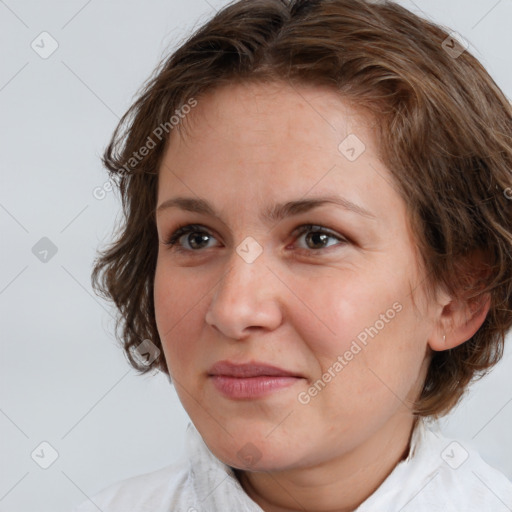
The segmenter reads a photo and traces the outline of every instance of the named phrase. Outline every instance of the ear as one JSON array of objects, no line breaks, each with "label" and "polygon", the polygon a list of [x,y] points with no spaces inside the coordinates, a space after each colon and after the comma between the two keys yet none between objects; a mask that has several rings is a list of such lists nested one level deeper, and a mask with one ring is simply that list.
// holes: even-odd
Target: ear
[{"label": "ear", "polygon": [[491,301],[490,294],[487,293],[469,302],[459,299],[460,300],[453,299],[444,305],[438,319],[438,329],[429,340],[429,344],[433,351],[441,351],[454,348],[469,340],[478,330],[484,322],[489,310]]},{"label": "ear", "polygon": [[483,250],[479,249],[472,252],[456,264],[457,274],[465,277],[462,287],[466,292],[462,292],[458,298],[452,297],[445,292],[441,292],[441,298],[436,320],[436,328],[428,342],[433,351],[441,351],[454,348],[469,340],[478,330],[484,322],[490,309],[491,297],[489,293],[481,293],[475,297],[467,298],[467,290],[483,289],[491,268],[486,263],[491,256]]}]

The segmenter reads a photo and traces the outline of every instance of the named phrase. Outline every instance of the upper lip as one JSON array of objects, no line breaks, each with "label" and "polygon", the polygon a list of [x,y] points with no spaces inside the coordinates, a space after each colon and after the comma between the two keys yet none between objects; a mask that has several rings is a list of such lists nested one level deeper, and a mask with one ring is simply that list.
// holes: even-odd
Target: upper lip
[{"label": "upper lip", "polygon": [[233,363],[229,361],[219,361],[212,366],[209,371],[209,375],[219,375],[243,378],[262,376],[277,376],[302,377],[296,373],[292,372],[275,366],[260,362],[240,363]]}]

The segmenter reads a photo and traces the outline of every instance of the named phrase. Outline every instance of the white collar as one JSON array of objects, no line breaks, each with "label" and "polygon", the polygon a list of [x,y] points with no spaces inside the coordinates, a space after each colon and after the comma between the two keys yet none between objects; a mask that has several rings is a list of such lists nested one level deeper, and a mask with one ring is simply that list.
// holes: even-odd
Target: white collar
[{"label": "white collar", "polygon": [[[190,463],[190,476],[194,490],[194,497],[197,501],[196,506],[197,510],[229,510],[225,507],[236,507],[237,512],[263,512],[261,508],[248,496],[238,480],[232,468],[224,463],[214,456],[193,424],[189,423],[186,434],[186,448],[188,459]],[[409,453],[406,459],[399,462],[381,485],[357,510],[363,512],[371,503],[387,494],[396,492],[396,483],[400,489],[403,485],[403,479],[406,474],[408,479],[415,476],[411,474],[412,460],[429,454],[423,452],[428,449],[425,442],[427,437],[437,435],[427,430],[423,419],[419,418],[411,436]],[[413,472],[425,470],[426,468],[416,467]]]}]

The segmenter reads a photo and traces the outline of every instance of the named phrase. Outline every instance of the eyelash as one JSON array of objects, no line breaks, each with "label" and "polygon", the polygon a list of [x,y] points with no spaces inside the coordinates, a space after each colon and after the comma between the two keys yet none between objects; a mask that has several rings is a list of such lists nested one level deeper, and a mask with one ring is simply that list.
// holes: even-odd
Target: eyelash
[{"label": "eyelash", "polygon": [[[197,224],[180,225],[168,238],[163,241],[164,245],[169,246],[171,250],[184,253],[199,253],[203,251],[200,249],[185,249],[177,245],[180,238],[186,234],[199,232],[200,233],[205,233],[209,236],[213,236],[204,226]],[[350,242],[347,238],[337,235],[317,225],[308,224],[302,225],[293,230],[292,234],[296,237],[298,237],[308,232],[315,233],[325,234],[332,238],[336,239],[341,243],[337,245],[344,245]],[[329,249],[334,246],[330,246],[318,249],[299,249],[300,251],[313,252],[317,252]]]}]

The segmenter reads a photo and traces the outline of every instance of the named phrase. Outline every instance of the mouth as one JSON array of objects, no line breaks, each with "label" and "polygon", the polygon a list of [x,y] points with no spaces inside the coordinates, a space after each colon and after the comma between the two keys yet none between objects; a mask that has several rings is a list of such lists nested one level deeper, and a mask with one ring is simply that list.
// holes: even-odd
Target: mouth
[{"label": "mouth", "polygon": [[301,381],[304,377],[301,375],[284,369],[263,363],[257,363],[235,364],[228,361],[220,361],[212,366],[208,374],[209,378],[217,390],[227,398],[236,399],[253,399],[265,397],[278,391],[291,386]]}]

